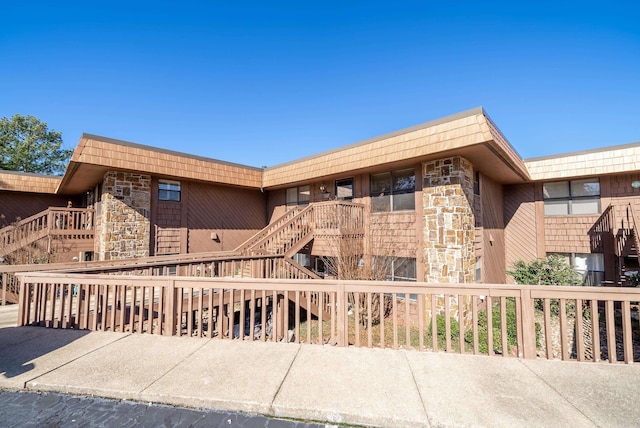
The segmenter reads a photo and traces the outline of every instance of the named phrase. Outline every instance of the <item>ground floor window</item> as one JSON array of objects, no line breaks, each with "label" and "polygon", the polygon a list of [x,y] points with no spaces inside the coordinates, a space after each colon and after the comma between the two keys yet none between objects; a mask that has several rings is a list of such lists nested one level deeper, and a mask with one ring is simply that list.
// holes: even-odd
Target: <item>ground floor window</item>
[{"label": "ground floor window", "polygon": [[588,286],[601,286],[604,280],[604,254],[600,253],[554,253],[566,259],[567,263],[581,275],[583,279],[583,285]]},{"label": "ground floor window", "polygon": [[[367,279],[395,281],[417,281],[416,268],[416,258],[392,257],[385,257],[377,256],[372,259],[373,266],[368,266],[364,257],[358,256],[351,258],[340,260],[339,258],[323,256],[324,257],[315,257],[313,264],[308,260],[309,265],[313,265],[316,273],[323,277],[339,278],[340,275],[338,270],[345,268],[347,277],[341,279],[358,278],[360,269]],[[306,267],[307,259],[299,261],[295,260],[300,264]]]},{"label": "ground floor window", "polygon": [[297,253],[293,255],[293,260],[300,265],[308,269],[310,269],[311,265],[311,258],[310,254],[301,253]]},{"label": "ground floor window", "polygon": [[395,281],[417,281],[416,272],[416,258],[408,258],[398,257],[390,259],[389,268],[389,273],[386,280]]}]

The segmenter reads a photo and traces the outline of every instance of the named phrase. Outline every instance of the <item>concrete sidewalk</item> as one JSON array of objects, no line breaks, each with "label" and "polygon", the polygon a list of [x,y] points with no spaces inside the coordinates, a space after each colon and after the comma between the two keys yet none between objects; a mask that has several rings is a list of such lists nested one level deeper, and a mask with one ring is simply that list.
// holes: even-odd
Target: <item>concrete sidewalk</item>
[{"label": "concrete sidewalk", "polygon": [[637,426],[640,422],[637,390],[640,383],[640,366],[561,362],[404,351],[187,338],[49,329],[36,327],[0,328],[0,389],[48,391],[136,400],[199,408],[208,408],[335,423],[392,426]]}]

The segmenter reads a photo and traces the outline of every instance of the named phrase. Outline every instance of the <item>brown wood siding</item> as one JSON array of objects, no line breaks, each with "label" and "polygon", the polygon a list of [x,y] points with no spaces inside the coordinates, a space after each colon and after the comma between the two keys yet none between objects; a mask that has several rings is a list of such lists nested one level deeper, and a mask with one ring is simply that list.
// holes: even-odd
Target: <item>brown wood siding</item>
[{"label": "brown wood siding", "polygon": [[417,249],[416,226],[416,212],[395,212],[393,213],[373,213],[369,214],[369,226],[367,230],[370,235],[370,243],[373,255],[379,255],[416,258]]},{"label": "brown wood siding", "polygon": [[181,197],[179,202],[175,201],[163,201],[159,200],[158,177],[153,177],[151,185],[151,211],[150,215],[151,227],[150,247],[153,255],[164,255],[185,253],[187,248],[185,242],[184,216],[186,211],[186,202],[188,195],[189,182],[181,181]]},{"label": "brown wood siding", "polygon": [[482,212],[482,245],[483,249],[482,264],[482,279],[484,283],[504,283],[506,279],[505,252],[504,213],[504,199],[502,186],[483,175],[480,181],[481,189],[480,189]]},{"label": "brown wood siding", "polygon": [[588,216],[548,216],[544,218],[545,236],[545,245],[547,253],[591,253],[591,242],[589,232],[599,218],[599,215],[590,215]]},{"label": "brown wood siding", "polygon": [[507,270],[517,260],[531,261],[537,257],[536,207],[535,206],[535,185],[533,183],[518,185],[504,186],[505,261]]},{"label": "brown wood siding", "polygon": [[224,250],[233,250],[265,226],[266,212],[265,195],[258,190],[253,190],[191,182],[189,183],[187,220],[188,236],[188,252],[204,252]]},{"label": "brown wood siding", "polygon": [[287,190],[283,189],[275,190],[266,192],[268,203],[267,201],[268,219],[269,224],[284,215],[286,211],[286,191]]},{"label": "brown wood siding", "polygon": [[[183,202],[158,201],[156,210],[155,237],[155,254],[159,255],[176,254],[180,253],[181,223],[182,210]],[[157,193],[157,186],[154,191]]]},{"label": "brown wood siding", "polygon": [[[51,245],[51,249],[54,262],[61,263],[72,262],[74,257],[78,257],[81,262],[80,256],[81,252],[90,252],[94,251],[93,245],[94,245],[92,240],[53,239]],[[46,245],[46,240],[42,243]]]},{"label": "brown wood siding", "polygon": [[[630,203],[637,218],[640,216],[640,188],[636,189],[630,186],[633,181],[640,181],[640,174],[627,174],[610,177],[610,202],[616,209],[615,215],[619,223],[623,216],[626,208]],[[602,210],[606,209],[604,198],[602,198]]]},{"label": "brown wood siding", "polygon": [[25,193],[9,191],[0,191],[0,228],[15,222],[19,219],[24,219],[41,212],[51,207],[66,207],[69,200],[72,201],[73,206],[80,207],[80,200],[77,198],[73,198],[63,195],[56,195],[33,193]]}]

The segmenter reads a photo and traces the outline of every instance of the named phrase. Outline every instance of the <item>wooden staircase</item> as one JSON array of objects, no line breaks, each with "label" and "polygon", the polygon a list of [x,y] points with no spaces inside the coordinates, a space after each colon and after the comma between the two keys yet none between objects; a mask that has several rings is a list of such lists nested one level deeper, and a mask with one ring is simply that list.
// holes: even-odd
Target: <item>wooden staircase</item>
[{"label": "wooden staircase", "polygon": [[621,285],[625,285],[625,277],[626,272],[636,272],[640,271],[639,251],[640,247],[640,235],[638,232],[638,224],[631,204],[629,203],[625,209],[621,221],[621,227],[619,231],[616,235],[616,254],[618,257],[619,265],[618,267]]},{"label": "wooden staircase", "polygon": [[235,251],[244,255],[262,255],[269,254],[290,257],[300,250],[320,233],[359,235],[364,235],[364,206],[340,201],[332,201],[330,202],[312,203],[303,208],[297,208],[290,210],[239,246]]},{"label": "wooden staircase", "polygon": [[[292,270],[296,271],[296,278],[321,279],[317,274],[293,261],[292,257],[314,239],[317,232],[325,233],[329,232],[337,234],[346,233],[353,235],[354,232],[363,234],[364,228],[364,209],[362,205],[338,201],[313,203],[305,207],[292,209],[263,229],[238,247],[235,252],[245,255],[281,255]],[[310,293],[309,297],[303,294],[299,300],[299,306],[309,311],[316,316],[323,307],[323,319],[330,319],[331,314],[326,311],[327,306],[318,301],[318,293]],[[293,297],[288,297],[291,302]]]},{"label": "wooden staircase", "polygon": [[51,207],[46,210],[12,225],[0,229],[0,257],[5,257],[40,240],[48,238],[46,251],[51,252],[51,239],[78,240],[94,240],[94,215],[92,209],[72,208],[61,208]]},{"label": "wooden staircase", "polygon": [[640,234],[638,229],[640,225],[636,219],[632,205],[630,203],[625,206],[621,206],[609,205],[602,213],[599,219],[589,231],[591,239],[591,252],[613,254],[618,262],[617,271],[615,280],[615,284],[620,285],[625,285],[625,273],[632,271],[640,271],[640,265],[638,260],[640,245]]}]

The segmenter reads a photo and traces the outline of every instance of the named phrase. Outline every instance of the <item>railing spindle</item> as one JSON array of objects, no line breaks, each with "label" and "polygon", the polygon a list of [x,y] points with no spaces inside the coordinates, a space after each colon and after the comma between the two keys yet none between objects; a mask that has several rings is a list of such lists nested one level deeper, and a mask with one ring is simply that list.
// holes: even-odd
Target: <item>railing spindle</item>
[{"label": "railing spindle", "polygon": [[607,345],[609,360],[610,363],[614,363],[617,362],[617,351],[615,333],[616,327],[615,323],[615,319],[614,302],[610,300],[606,300],[606,321],[607,341]]}]

